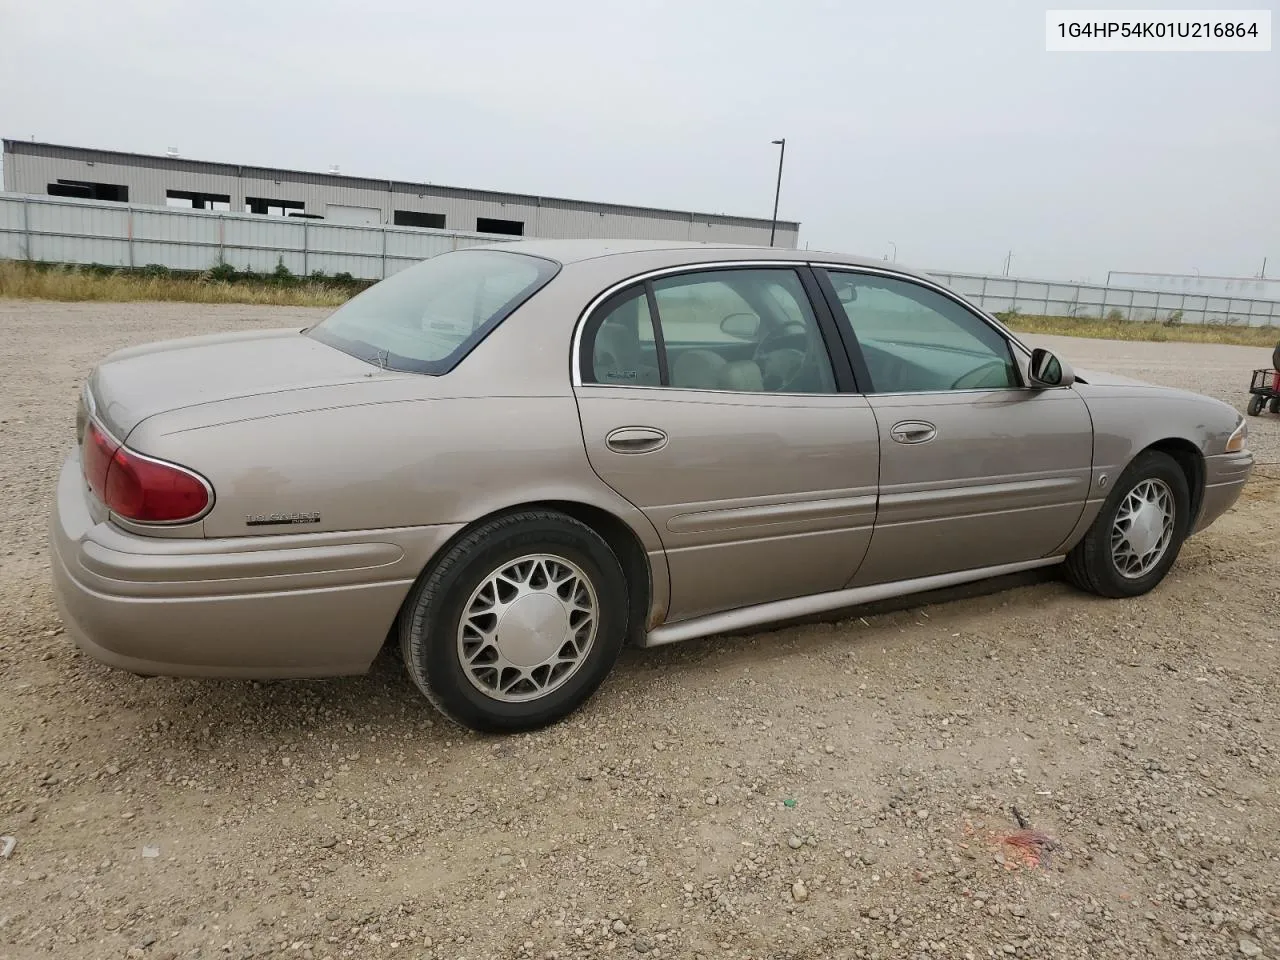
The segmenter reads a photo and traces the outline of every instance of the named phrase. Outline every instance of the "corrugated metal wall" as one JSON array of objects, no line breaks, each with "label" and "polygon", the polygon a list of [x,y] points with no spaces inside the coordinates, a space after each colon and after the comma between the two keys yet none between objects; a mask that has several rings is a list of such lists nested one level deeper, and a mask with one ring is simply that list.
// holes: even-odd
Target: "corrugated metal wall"
[{"label": "corrugated metal wall", "polygon": [[[165,206],[169,189],[227,195],[231,213],[245,212],[246,197],[302,202],[306,214],[325,217],[328,205],[377,208],[383,224],[392,224],[395,209],[445,215],[447,229],[474,233],[479,217],[520,221],[526,237],[692,240],[745,244],[769,244],[769,220],[662,210],[362,178],[211,163],[6,141],[5,190],[34,195],[46,195],[48,185],[62,179],[126,185],[131,204]],[[779,247],[797,248],[799,224],[779,221],[775,242]]]}]

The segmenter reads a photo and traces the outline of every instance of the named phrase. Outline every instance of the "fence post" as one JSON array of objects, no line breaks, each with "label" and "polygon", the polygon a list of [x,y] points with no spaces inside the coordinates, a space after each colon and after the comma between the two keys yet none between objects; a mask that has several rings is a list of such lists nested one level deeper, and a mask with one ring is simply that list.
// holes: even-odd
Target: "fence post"
[{"label": "fence post", "polygon": [[225,264],[225,217],[220,215],[218,219],[218,264]]},{"label": "fence post", "polygon": [[381,229],[382,238],[381,267],[381,276],[383,280],[387,277],[387,229],[383,226]]},{"label": "fence post", "polygon": [[23,200],[23,222],[24,238],[25,256],[28,261],[33,260],[31,249],[31,237],[29,207],[29,197],[24,195]]},{"label": "fence post", "polygon": [[1131,322],[1134,320],[1134,311],[1135,291],[1131,290],[1129,299],[1127,319]]},{"label": "fence post", "polygon": [[134,212],[131,205],[127,209],[128,237],[128,259],[130,268],[135,268],[134,251]]},{"label": "fence post", "polygon": [[1107,295],[1109,287],[1104,285],[1102,288],[1102,296],[1099,308],[1100,309],[1099,318],[1105,321],[1106,317]]},{"label": "fence post", "polygon": [[308,267],[309,263],[309,226],[308,222],[305,218],[303,221],[303,276],[309,276],[309,271]]}]

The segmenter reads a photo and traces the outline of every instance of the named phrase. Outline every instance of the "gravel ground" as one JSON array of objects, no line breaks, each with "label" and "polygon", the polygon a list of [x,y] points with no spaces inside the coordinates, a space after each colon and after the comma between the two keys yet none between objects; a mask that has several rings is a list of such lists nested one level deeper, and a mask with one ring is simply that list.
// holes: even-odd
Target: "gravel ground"
[{"label": "gravel ground", "polygon": [[[628,653],[589,707],[551,730],[500,739],[471,735],[441,723],[386,654],[364,679],[276,684],[136,679],[79,657],[61,633],[47,578],[42,532],[55,473],[71,436],[75,390],[92,363],[114,347],[163,337],[309,319],[310,311],[170,305],[0,304],[0,833],[18,841],[0,867],[0,958],[560,958],[614,955],[668,958],[1280,957],[1280,717],[1277,676],[1280,665],[1280,417],[1251,423],[1261,466],[1237,509],[1188,544],[1168,580],[1151,595],[1129,602],[1091,600],[1049,577],[1022,578],[1000,592],[986,587],[955,599],[883,607],[846,620]],[[1077,363],[1198,390],[1243,405],[1248,370],[1266,363],[1265,351],[1234,347],[1058,340],[1050,344]],[[1038,867],[1002,838],[1017,826],[1013,809],[1055,843]]]}]

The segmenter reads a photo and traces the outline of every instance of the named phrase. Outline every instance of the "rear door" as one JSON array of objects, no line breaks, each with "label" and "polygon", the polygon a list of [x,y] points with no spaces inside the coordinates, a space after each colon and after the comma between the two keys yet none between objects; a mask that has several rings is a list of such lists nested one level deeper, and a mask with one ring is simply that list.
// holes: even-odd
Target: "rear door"
[{"label": "rear door", "polygon": [[857,570],[869,545],[875,515],[879,436],[868,401],[854,391],[848,362],[833,323],[825,309],[815,311],[810,297],[822,298],[809,269],[778,265],[717,265],[663,272],[634,282],[602,301],[581,326],[575,385],[587,454],[597,474],[647,515],[662,537],[671,576],[669,621],[841,588]]},{"label": "rear door", "polygon": [[1085,403],[1072,388],[1026,389],[1013,346],[1001,331],[941,289],[887,272],[830,267],[817,275],[851,351],[851,359],[877,419],[881,445],[878,516],[873,539],[853,585],[878,583],[1026,561],[1052,555],[1071,533],[1083,509],[1091,481],[1092,423]]}]

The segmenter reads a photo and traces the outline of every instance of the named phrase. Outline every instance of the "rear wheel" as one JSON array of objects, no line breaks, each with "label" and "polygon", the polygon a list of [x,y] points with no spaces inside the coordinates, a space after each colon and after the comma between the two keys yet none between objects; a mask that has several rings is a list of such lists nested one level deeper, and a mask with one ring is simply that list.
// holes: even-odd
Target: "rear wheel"
[{"label": "rear wheel", "polygon": [[1141,453],[1123,472],[1083,540],[1067,555],[1066,575],[1077,587],[1105,597],[1130,597],[1145,594],[1161,582],[1176,559],[1190,522],[1190,493],[1186,477],[1175,460],[1156,450]]},{"label": "rear wheel", "polygon": [[1272,398],[1268,407],[1269,411],[1273,414],[1280,414],[1280,397]]},{"label": "rear wheel", "polygon": [[407,602],[400,624],[401,651],[407,670],[419,689],[437,709],[460,724],[482,731],[513,731],[537,728],[560,719],[585,702],[608,674],[624,642],[628,625],[627,587],[620,564],[608,545],[586,525],[556,512],[532,510],[488,521],[451,546],[421,581]]},{"label": "rear wheel", "polygon": [[1247,410],[1248,416],[1258,416],[1261,412],[1266,401],[1264,397],[1259,394],[1252,395],[1248,404]]}]

